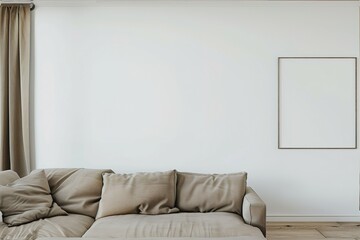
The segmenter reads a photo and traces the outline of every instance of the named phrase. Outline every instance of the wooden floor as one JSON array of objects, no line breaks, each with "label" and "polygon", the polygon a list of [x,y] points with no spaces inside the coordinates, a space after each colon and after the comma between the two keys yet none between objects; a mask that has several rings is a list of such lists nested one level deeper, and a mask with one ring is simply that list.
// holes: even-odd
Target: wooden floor
[{"label": "wooden floor", "polygon": [[360,223],[282,223],[276,223],[272,222],[267,224],[267,239],[270,240],[318,240],[322,239],[339,240],[360,240]]}]

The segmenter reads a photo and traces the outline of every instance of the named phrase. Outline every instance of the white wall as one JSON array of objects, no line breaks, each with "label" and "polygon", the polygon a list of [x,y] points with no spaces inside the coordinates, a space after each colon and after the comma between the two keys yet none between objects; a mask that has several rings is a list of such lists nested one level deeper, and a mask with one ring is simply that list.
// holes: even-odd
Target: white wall
[{"label": "white wall", "polygon": [[37,168],[62,167],[111,168],[119,172],[150,171],[177,169],[183,171],[214,173],[249,171],[249,184],[255,188],[267,203],[270,220],[349,220],[359,218],[359,150],[277,150],[277,56],[359,56],[359,17],[357,4],[325,2],[321,3],[249,3],[220,1],[139,1],[102,4],[79,4],[75,6],[38,4],[34,14],[33,123],[34,157]]}]

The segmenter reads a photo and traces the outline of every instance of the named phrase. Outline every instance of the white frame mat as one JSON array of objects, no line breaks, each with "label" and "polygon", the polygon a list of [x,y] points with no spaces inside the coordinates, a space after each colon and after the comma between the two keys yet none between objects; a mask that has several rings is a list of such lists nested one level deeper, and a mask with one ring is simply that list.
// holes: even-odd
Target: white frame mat
[{"label": "white frame mat", "polygon": [[357,57],[278,57],[278,149],[357,149]]}]

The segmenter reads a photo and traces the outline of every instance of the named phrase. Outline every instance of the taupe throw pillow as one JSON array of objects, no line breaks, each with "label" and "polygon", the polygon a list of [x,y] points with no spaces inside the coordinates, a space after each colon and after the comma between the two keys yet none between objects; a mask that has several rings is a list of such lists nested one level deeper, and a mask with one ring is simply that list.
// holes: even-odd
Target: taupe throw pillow
[{"label": "taupe throw pillow", "polygon": [[174,208],[175,203],[176,185],[176,175],[175,171],[169,171],[167,172],[144,173],[126,174],[111,174],[107,173],[103,174],[103,184],[102,195],[96,219],[112,215],[131,214],[139,213],[142,214],[163,214],[167,213],[178,212],[178,209]]},{"label": "taupe throw pillow", "polygon": [[231,212],[241,214],[243,198],[245,194],[246,188],[247,173],[244,172],[231,174],[205,174],[187,173],[177,172],[177,196],[176,205],[181,211],[190,212],[212,212],[216,211],[227,212]]},{"label": "taupe throw pillow", "polygon": [[64,210],[69,213],[81,214],[95,218],[99,207],[99,201],[100,201],[103,184],[102,173],[113,173],[113,171],[109,169],[66,169],[58,168],[56,169],[45,169],[45,171],[54,201]]},{"label": "taupe throw pillow", "polygon": [[17,173],[11,170],[7,170],[3,171],[0,171],[0,185],[5,185],[10,183],[20,178]]},{"label": "taupe throw pillow", "polygon": [[17,180],[5,186],[0,186],[0,209],[3,214],[3,221],[10,226],[15,226],[34,221],[39,219],[61,215],[67,215],[67,213],[58,206],[54,201],[50,193],[50,189],[44,171],[38,171],[40,172],[35,172],[23,178]]},{"label": "taupe throw pillow", "polygon": [[[10,183],[20,178],[17,173],[11,170],[7,170],[3,171],[0,171],[0,185],[5,185]],[[2,218],[2,214],[0,209],[0,223],[3,222]]]}]

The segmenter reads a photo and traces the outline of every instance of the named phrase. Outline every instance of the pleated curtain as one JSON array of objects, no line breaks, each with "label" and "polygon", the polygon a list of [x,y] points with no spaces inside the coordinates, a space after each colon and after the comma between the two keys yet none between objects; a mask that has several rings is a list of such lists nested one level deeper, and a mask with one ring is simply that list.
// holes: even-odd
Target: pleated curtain
[{"label": "pleated curtain", "polygon": [[29,82],[30,60],[30,7],[27,5],[2,5],[0,8],[0,170],[6,170],[11,169],[17,172],[21,176],[28,174],[30,170],[30,156],[29,111]]}]

